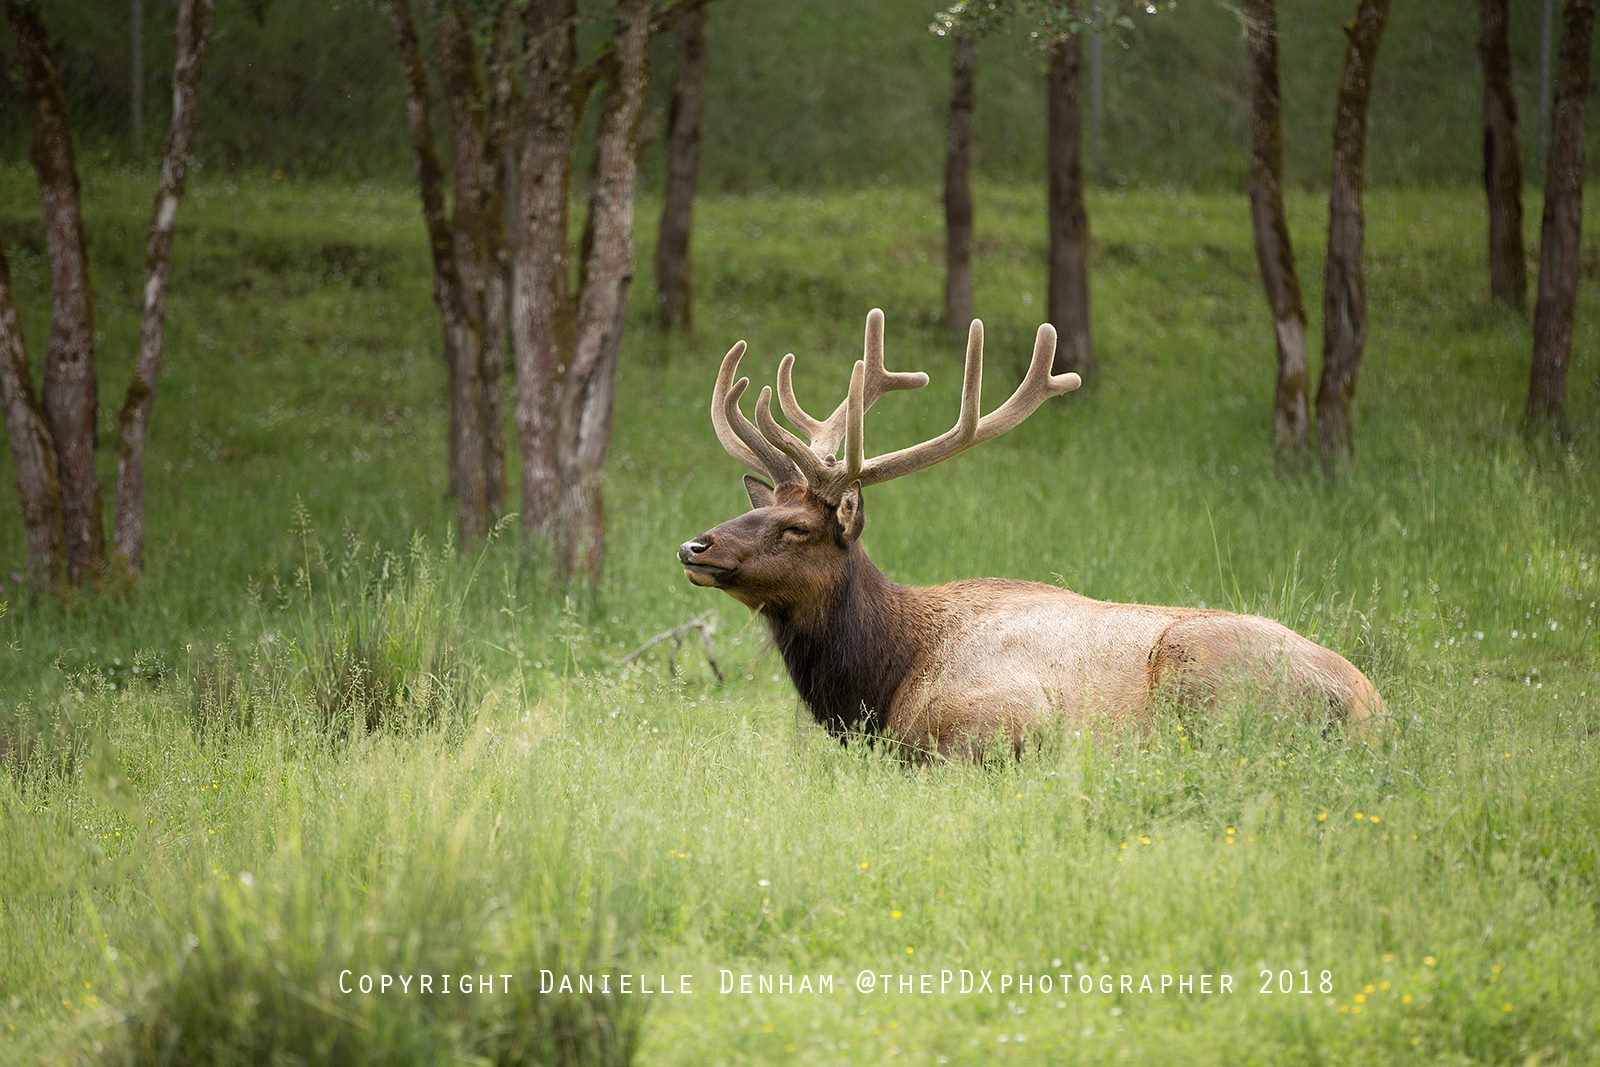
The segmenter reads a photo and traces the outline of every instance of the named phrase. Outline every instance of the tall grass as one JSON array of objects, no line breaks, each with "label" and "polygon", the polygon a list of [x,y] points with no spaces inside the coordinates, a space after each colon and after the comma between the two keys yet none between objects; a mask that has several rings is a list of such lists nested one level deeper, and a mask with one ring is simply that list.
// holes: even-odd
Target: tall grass
[{"label": "tall grass", "polygon": [[[1350,657],[1371,674],[1395,712],[1396,730],[1375,746],[1350,745],[1275,707],[1245,701],[1197,719],[1168,712],[1142,737],[1058,730],[1019,760],[908,769],[886,752],[831,742],[806,720],[761,627],[733,602],[684,585],[672,549],[742,507],[736,467],[716,446],[703,412],[716,358],[743,335],[753,376],[793,349],[806,402],[842,391],[867,306],[886,307],[891,364],[929,370],[931,386],[874,407],[871,448],[893,448],[948,426],[958,399],[960,348],[939,332],[937,198],[927,189],[713,199],[700,205],[700,338],[667,340],[649,330],[647,278],[630,317],[608,491],[611,552],[599,585],[564,596],[518,550],[512,530],[462,558],[451,543],[444,492],[443,390],[424,249],[409,190],[258,181],[196,184],[173,292],[169,361],[151,445],[149,574],[134,594],[37,604],[9,597],[0,622],[0,1062],[829,1062],[890,1057],[958,1062],[1586,1062],[1600,985],[1596,763],[1598,411],[1581,356],[1600,344],[1595,316],[1580,312],[1571,445],[1530,449],[1517,433],[1528,326],[1481,307],[1478,198],[1459,193],[1376,193],[1369,200],[1371,339],[1357,404],[1357,468],[1333,484],[1270,453],[1271,335],[1239,198],[1130,192],[1095,197],[1094,294],[1104,377],[972,455],[869,494],[865,546],[888,575],[912,583],[990,574],[1057,582],[1105,599],[1224,606],[1272,615]],[[1039,311],[1038,191],[984,185],[978,301],[986,316],[991,396],[1019,377]],[[98,174],[87,185],[107,395],[126,377],[136,312],[145,182]],[[1034,976],[1230,972],[1234,994],[1171,996],[1038,989],[924,996],[853,989],[859,972],[905,976],[967,968]],[[691,975],[693,995],[578,998],[539,993],[541,970]],[[688,655],[674,677],[661,651],[624,670],[615,661],[647,636],[710,610],[726,684]],[[360,973],[511,974],[507,994],[342,993],[344,970]],[[834,975],[828,994],[721,994],[724,972]],[[29,253],[12,263],[30,338],[44,333],[46,264]],[[1322,205],[1290,199],[1297,248],[1318,259]],[[1261,971],[1311,975],[1310,992],[1260,993]],[[0,560],[22,557],[15,517],[0,523]],[[9,233],[36,225],[21,206],[0,218]]]}]

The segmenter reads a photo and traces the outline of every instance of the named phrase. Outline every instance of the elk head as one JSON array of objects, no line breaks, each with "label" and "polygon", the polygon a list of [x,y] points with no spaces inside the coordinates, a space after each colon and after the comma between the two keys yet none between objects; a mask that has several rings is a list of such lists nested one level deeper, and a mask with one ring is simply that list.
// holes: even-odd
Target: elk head
[{"label": "elk head", "polygon": [[735,376],[747,345],[737,342],[721,363],[712,398],[711,419],[720,442],[733,458],[771,479],[771,483],[746,475],[745,483],[753,509],[682,544],[677,553],[691,584],[723,589],[753,609],[783,615],[825,603],[860,554],[858,540],[864,526],[863,488],[922,470],[1012,429],[1047,399],[1080,387],[1078,374],[1050,374],[1056,339],[1053,326],[1040,325],[1029,370],[1013,395],[993,413],[979,416],[983,347],[983,324],[975,319],[970,326],[959,416],[950,431],[916,445],[870,458],[864,455],[863,416],[885,392],[920,388],[929,382],[924,372],[887,372],[884,364],[882,311],[874,308],[867,317],[864,356],[854,364],[847,395],[825,421],[810,416],[796,400],[792,380],[794,354],[785,355],[778,368],[777,395],[784,417],[807,437],[803,440],[773,418],[771,387],[763,387],[755,405],[754,425],[738,406],[750,380]]}]

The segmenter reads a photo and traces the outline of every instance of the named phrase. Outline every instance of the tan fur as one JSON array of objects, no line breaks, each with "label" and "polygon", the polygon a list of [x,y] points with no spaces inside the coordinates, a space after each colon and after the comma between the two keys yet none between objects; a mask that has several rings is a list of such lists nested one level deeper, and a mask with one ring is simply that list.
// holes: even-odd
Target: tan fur
[{"label": "tan fur", "polygon": [[885,720],[884,733],[909,747],[947,755],[974,754],[1002,736],[1018,747],[1048,719],[1064,718],[1075,726],[1143,729],[1149,726],[1153,694],[1164,688],[1185,704],[1199,704],[1245,692],[1271,697],[1308,698],[1348,727],[1360,728],[1385,709],[1370,681],[1350,662],[1269,619],[1223,612],[1096,601],[1064,589],[1032,583],[995,580],[975,580],[907,590],[930,632],[913,670],[897,692]]}]

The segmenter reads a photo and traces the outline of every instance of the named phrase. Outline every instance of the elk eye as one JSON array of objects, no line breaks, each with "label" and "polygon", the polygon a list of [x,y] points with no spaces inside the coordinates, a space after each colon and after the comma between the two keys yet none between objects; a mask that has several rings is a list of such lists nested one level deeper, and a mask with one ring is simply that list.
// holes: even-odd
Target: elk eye
[{"label": "elk eye", "polygon": [[800,538],[809,537],[810,531],[807,527],[796,525],[785,529],[784,534]]}]

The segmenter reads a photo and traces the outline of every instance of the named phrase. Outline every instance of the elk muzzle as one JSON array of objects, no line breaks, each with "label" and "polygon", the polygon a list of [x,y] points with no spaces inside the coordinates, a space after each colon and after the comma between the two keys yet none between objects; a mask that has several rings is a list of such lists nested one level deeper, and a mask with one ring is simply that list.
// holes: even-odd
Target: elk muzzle
[{"label": "elk muzzle", "polygon": [[716,586],[718,579],[718,575],[726,572],[729,568],[707,561],[704,556],[711,549],[711,540],[709,536],[703,535],[681,544],[677,553],[678,560],[684,566],[686,576],[691,583],[700,586]]}]

